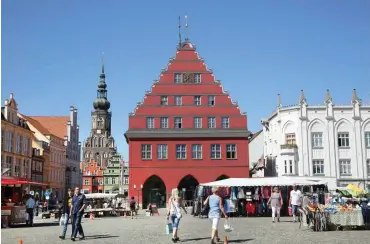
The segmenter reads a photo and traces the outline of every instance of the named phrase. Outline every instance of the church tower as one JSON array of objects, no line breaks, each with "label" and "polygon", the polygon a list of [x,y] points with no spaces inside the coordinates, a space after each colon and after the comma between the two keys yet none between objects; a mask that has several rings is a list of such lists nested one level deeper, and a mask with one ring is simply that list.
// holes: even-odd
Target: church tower
[{"label": "church tower", "polygon": [[97,97],[93,103],[94,110],[91,114],[92,124],[90,135],[84,143],[83,154],[83,162],[87,163],[94,159],[98,167],[104,168],[107,166],[109,158],[115,154],[116,154],[116,147],[114,139],[111,134],[111,120],[110,103],[107,97],[107,85],[105,81],[106,76],[104,69],[104,63],[102,63],[102,70],[101,72],[97,90]]}]

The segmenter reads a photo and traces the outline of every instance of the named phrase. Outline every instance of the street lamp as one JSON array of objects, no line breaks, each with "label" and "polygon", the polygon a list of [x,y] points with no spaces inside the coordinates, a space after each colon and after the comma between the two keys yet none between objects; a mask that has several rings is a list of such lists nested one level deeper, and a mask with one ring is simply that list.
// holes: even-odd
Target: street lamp
[{"label": "street lamp", "polygon": [[[138,203],[138,207],[140,203],[139,195],[140,197],[140,191],[142,191],[143,186],[141,183],[140,188],[137,189]],[[136,191],[136,184],[133,185],[135,186],[133,186]]]}]

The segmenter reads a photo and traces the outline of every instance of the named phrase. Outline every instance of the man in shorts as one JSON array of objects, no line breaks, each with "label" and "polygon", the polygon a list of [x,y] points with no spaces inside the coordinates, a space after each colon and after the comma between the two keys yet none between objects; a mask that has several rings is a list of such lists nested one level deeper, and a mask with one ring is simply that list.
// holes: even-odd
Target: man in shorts
[{"label": "man in shorts", "polygon": [[290,193],[290,198],[289,203],[292,209],[293,218],[293,222],[296,222],[296,217],[298,210],[298,209],[301,205],[301,201],[302,195],[301,191],[298,189],[296,184],[293,185],[293,189]]},{"label": "man in shorts", "polygon": [[134,197],[131,197],[131,199],[129,203],[131,214],[132,220],[135,212],[135,216],[137,220],[136,206],[136,202]]}]

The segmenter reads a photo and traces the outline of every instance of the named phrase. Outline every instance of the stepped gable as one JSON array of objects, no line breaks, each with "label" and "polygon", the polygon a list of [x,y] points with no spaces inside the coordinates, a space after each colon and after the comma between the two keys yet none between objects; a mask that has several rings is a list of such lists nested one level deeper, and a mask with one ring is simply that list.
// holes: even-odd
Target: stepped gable
[{"label": "stepped gable", "polygon": [[[188,40],[184,41],[180,47],[177,47],[177,51],[175,57],[169,59],[169,62],[166,69],[162,69],[158,80],[154,80],[150,91],[146,91],[142,102],[139,101],[133,113],[130,113],[130,116],[141,115],[153,115],[153,111],[151,109],[153,103],[159,104],[156,100],[159,100],[161,95],[207,95],[224,96],[228,99],[223,99],[222,104],[217,103],[213,108],[221,106],[230,106],[228,113],[232,115],[240,115],[245,116],[246,112],[241,112],[237,102],[234,102],[228,92],[224,90],[220,80],[216,80],[212,70],[208,68],[203,58],[201,58],[196,50],[196,47]],[[180,112],[184,113],[188,112],[195,115],[204,113],[204,110],[200,109],[200,107],[192,106],[182,107]],[[174,82],[176,73],[181,73],[184,80],[185,79],[189,79],[190,81],[177,84]],[[194,77],[187,77],[195,74],[196,73],[201,74],[201,83],[194,83]],[[196,86],[201,86],[201,90],[196,89]],[[162,107],[162,112],[165,111],[166,107]]]}]

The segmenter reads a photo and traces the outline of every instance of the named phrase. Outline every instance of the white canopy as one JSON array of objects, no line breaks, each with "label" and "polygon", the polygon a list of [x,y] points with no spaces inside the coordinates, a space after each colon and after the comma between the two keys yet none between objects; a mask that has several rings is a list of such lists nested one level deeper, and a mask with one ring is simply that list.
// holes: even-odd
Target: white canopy
[{"label": "white canopy", "polygon": [[114,193],[113,194],[107,193],[93,193],[89,194],[85,194],[87,200],[88,199],[104,199],[109,198],[107,199],[119,197],[121,195],[123,196],[123,194],[118,194]]},{"label": "white canopy", "polygon": [[325,185],[328,183],[320,180],[306,179],[300,179],[296,177],[292,178],[288,177],[266,177],[264,178],[231,178],[223,180],[199,184],[202,186],[210,186],[229,187],[236,186],[234,187],[251,186],[287,186],[296,184],[297,185],[309,186],[314,185]]}]

